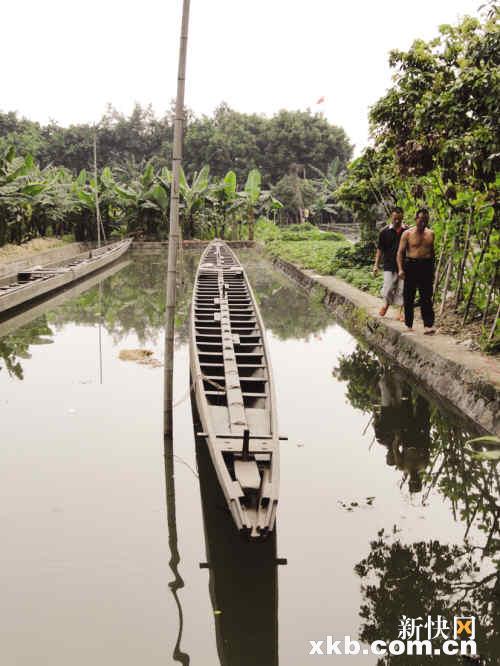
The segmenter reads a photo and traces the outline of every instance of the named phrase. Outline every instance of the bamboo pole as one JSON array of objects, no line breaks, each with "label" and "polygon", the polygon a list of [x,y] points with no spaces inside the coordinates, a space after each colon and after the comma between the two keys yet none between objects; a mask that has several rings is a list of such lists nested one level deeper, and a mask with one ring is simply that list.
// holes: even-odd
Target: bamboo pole
[{"label": "bamboo pole", "polygon": [[96,214],[97,236],[97,245],[99,249],[101,246],[100,222],[99,199],[98,201],[97,183],[97,133],[94,126],[93,145],[93,155],[94,177],[95,186],[94,188],[95,202]]},{"label": "bamboo pole", "polygon": [[177,92],[175,109],[171,191],[167,273],[166,290],[165,348],[164,359],[164,435],[167,440],[173,438],[173,369],[175,312],[176,296],[177,259],[179,242],[179,178],[182,155],[182,147],[184,116],[184,99],[187,45],[189,18],[190,0],[183,0],[182,18],[179,53]]},{"label": "bamboo pole", "polygon": [[461,300],[463,287],[463,280],[469,252],[469,247],[471,232],[473,221],[473,207],[471,206],[469,210],[469,214],[463,252],[460,264],[458,270],[454,304],[454,310],[456,311]]},{"label": "bamboo pole", "polygon": [[490,332],[488,337],[488,341],[489,341],[493,340],[495,333],[499,316],[500,316],[500,304],[499,302],[497,309]]},{"label": "bamboo pole", "polygon": [[438,263],[436,269],[434,282],[433,295],[434,296],[438,288],[439,283],[441,278],[441,270],[447,242],[449,227],[451,223],[451,210],[448,219],[446,225]]},{"label": "bamboo pole", "polygon": [[475,291],[480,266],[486,252],[489,247],[490,237],[497,220],[497,214],[496,210],[493,219],[489,227],[485,241],[480,253],[479,258],[475,266],[472,282],[469,294],[466,302],[464,315],[462,321],[462,327],[466,322]]},{"label": "bamboo pole", "polygon": [[483,315],[482,325],[485,326],[492,297],[496,284],[498,271],[498,267],[499,263],[496,261],[488,293],[487,300]]},{"label": "bamboo pole", "polygon": [[443,314],[445,309],[446,303],[446,298],[451,278],[453,265],[453,253],[449,258],[447,263],[445,280],[442,292],[440,309],[439,314],[440,318]]}]

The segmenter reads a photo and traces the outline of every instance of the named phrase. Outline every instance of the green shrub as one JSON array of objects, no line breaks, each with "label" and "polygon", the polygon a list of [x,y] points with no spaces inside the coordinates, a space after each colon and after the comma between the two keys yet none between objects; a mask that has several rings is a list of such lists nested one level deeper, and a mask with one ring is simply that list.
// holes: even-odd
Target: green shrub
[{"label": "green shrub", "polygon": [[267,243],[267,248],[271,255],[279,257],[296,264],[303,268],[312,269],[318,272],[326,275],[331,274],[331,269],[332,257],[338,247],[346,244],[345,242],[333,241],[291,241],[275,240]]},{"label": "green shrub", "polygon": [[362,267],[358,268],[340,268],[335,272],[335,276],[340,278],[351,284],[360,290],[368,292],[376,296],[380,296],[380,292],[383,280],[381,275],[374,277],[371,271],[368,267]]},{"label": "green shrub", "polygon": [[357,243],[338,249],[332,261],[332,271],[337,271],[338,269],[347,267],[358,268],[364,266],[372,266],[374,261],[375,247],[373,243],[361,241]]},{"label": "green shrub", "polygon": [[265,242],[272,240],[295,241],[293,242],[304,241],[345,241],[345,236],[337,232],[323,232],[310,223],[296,224],[285,226],[278,226],[273,222],[264,218],[260,218],[256,224],[255,229],[255,238]]},{"label": "green shrub", "polygon": [[254,235],[256,239],[266,242],[270,240],[276,239],[280,238],[281,234],[280,227],[269,219],[261,217],[257,221],[254,228]]}]

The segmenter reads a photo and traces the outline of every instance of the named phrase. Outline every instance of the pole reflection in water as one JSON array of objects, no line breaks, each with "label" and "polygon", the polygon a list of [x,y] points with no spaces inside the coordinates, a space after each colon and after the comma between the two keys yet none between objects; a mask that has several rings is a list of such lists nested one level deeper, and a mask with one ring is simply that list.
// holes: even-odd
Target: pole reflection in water
[{"label": "pole reflection in water", "polygon": [[198,467],[206,546],[207,566],[209,570],[209,590],[215,618],[216,642],[221,666],[278,666],[278,599],[276,545],[276,528],[265,541],[253,543],[246,540],[236,531],[215,473],[205,440],[196,436],[199,421],[193,406],[193,421],[195,429],[197,463]]},{"label": "pole reflection in water", "polygon": [[183,612],[180,600],[178,594],[178,590],[184,587],[184,582],[179,572],[180,555],[178,549],[175,496],[174,460],[173,451],[173,442],[171,437],[164,437],[165,476],[166,488],[167,520],[168,524],[170,556],[169,565],[175,578],[169,584],[173,596],[178,610],[179,620],[179,627],[176,641],[173,652],[173,659],[179,662],[185,666],[190,663],[190,659],[189,655],[181,650],[181,643],[183,628]]}]

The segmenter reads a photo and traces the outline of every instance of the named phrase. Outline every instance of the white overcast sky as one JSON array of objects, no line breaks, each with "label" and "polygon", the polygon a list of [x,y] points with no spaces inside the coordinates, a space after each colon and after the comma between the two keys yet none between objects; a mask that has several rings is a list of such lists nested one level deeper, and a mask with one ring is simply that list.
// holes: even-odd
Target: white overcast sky
[{"label": "white overcast sky", "polygon": [[[186,103],[196,114],[209,113],[223,100],[236,110],[270,115],[282,108],[321,110],[330,121],[343,127],[359,151],[368,140],[367,108],[382,95],[391,82],[387,56],[391,48],[408,48],[415,37],[429,39],[436,35],[438,24],[452,23],[465,14],[476,16],[482,0],[211,0],[192,0],[187,71]],[[2,2],[1,13],[2,20],[0,92],[0,111],[16,110],[23,116],[43,122],[53,119],[62,124],[98,121],[109,102],[121,112],[129,113],[135,101],[152,105],[157,113],[163,113],[175,96],[181,0],[88,0],[79,3],[66,0],[24,0],[20,2]],[[323,105],[314,106],[320,96],[327,98]]]}]

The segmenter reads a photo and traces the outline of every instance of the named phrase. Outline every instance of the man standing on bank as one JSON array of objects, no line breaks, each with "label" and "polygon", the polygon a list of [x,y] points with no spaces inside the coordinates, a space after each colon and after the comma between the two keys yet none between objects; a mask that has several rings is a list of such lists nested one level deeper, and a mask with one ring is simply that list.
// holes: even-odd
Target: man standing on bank
[{"label": "man standing on bank", "polygon": [[404,305],[405,323],[409,331],[413,331],[414,311],[414,303],[417,287],[419,292],[421,312],[424,325],[424,334],[435,334],[434,324],[433,297],[434,263],[434,232],[428,228],[429,216],[427,209],[423,208],[417,211],[416,218],[416,225],[405,231],[402,235],[397,256],[397,262],[400,278],[404,280]]},{"label": "man standing on bank", "polygon": [[384,304],[379,312],[380,316],[385,316],[388,310],[390,305],[399,306],[399,312],[398,319],[402,321],[401,307],[403,304],[403,280],[398,277],[397,254],[401,238],[403,233],[407,228],[403,223],[403,208],[395,206],[391,212],[391,224],[380,231],[373,270],[374,277],[377,275],[381,258],[383,258],[383,280],[382,295],[384,300]]}]

